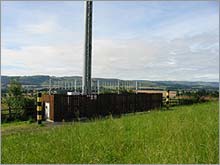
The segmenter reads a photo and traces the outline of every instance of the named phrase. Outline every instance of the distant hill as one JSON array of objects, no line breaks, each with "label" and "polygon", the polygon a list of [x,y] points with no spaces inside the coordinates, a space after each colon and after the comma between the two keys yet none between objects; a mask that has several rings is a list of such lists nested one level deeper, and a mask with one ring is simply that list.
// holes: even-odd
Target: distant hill
[{"label": "distant hill", "polygon": [[[134,82],[137,81],[144,87],[152,88],[169,89],[195,89],[213,89],[218,90],[219,86],[219,82],[205,82],[197,81],[199,82],[181,81],[158,81],[140,80],[127,80],[130,82],[136,83]],[[48,76],[42,75],[38,75],[36,76],[1,76],[1,85],[2,89],[5,89],[10,82],[10,80],[15,79],[21,83],[23,85],[37,85],[35,86],[44,85],[48,85],[49,83],[50,78],[52,82],[63,81],[75,81],[73,80],[81,81],[83,77],[79,76],[62,77]],[[101,82],[99,83],[104,82],[113,83],[117,84],[117,83],[119,79],[113,79],[115,78],[110,79],[102,78],[93,78],[94,81],[98,80]],[[119,80],[122,81],[126,81],[124,80]]]}]

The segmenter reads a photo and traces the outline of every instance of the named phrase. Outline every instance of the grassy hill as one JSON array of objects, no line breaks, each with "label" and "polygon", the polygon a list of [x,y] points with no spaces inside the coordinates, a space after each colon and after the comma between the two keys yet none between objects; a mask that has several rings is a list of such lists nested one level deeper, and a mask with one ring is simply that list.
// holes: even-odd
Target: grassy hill
[{"label": "grassy hill", "polygon": [[218,163],[219,157],[219,152],[218,148],[219,144],[218,109],[218,102],[207,103],[176,107],[168,111],[156,111],[141,113],[134,115],[132,114],[119,118],[89,121],[90,122],[55,125],[38,126],[35,124],[19,123],[2,125],[2,163],[12,164],[13,163],[67,163],[121,163],[143,163],[147,164],[154,163],[176,163],[192,163],[201,163],[210,164]]}]

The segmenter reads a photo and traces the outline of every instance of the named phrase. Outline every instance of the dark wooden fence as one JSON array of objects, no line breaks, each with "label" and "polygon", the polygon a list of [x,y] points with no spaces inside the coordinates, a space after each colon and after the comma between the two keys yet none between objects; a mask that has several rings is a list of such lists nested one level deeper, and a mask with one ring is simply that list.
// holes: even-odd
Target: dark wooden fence
[{"label": "dark wooden fence", "polygon": [[1,109],[1,120],[2,122],[7,121],[12,121],[16,119],[23,120],[28,120],[30,118],[34,118],[32,119],[36,118],[36,106],[31,106],[33,107],[29,107],[13,108],[9,107],[6,109]]},{"label": "dark wooden fence", "polygon": [[56,95],[43,95],[43,102],[50,102],[50,106],[51,110],[50,111],[52,115],[51,120],[57,121],[68,120],[72,120],[78,118],[86,117],[89,118],[94,117],[105,116],[110,114],[115,115],[119,115],[127,113],[132,113],[144,111],[151,109],[160,108],[162,105],[162,94],[155,93],[157,94],[104,94],[87,96],[81,95],[75,95],[71,96],[54,94]]}]

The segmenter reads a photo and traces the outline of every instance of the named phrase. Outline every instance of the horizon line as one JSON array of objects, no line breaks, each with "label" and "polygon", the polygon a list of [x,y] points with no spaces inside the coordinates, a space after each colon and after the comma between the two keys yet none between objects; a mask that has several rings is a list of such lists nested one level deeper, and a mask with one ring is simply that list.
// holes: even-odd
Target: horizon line
[{"label": "horizon line", "polygon": [[[157,80],[141,79],[128,79],[114,78],[110,77],[112,78],[102,77],[92,77],[92,79],[113,79],[125,81],[150,81],[154,82],[161,81],[165,81],[169,82],[167,81],[176,82],[205,82],[209,83],[207,82],[212,82],[219,83],[219,80],[212,80],[214,81],[208,80],[209,81],[203,80]],[[11,77],[25,77],[40,76],[44,76],[55,77],[59,78],[66,77],[68,78],[73,77],[78,77],[82,78],[83,76],[76,75],[70,76],[59,76],[51,75],[38,74],[34,75],[1,75],[2,78],[2,76]]]}]

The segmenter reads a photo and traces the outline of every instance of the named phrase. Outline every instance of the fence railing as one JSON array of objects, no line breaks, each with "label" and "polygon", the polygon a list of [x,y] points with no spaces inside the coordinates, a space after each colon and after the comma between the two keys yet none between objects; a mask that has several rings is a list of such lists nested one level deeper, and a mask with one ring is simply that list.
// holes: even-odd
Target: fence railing
[{"label": "fence railing", "polygon": [[[185,105],[189,105],[194,103],[198,103],[200,101],[198,99],[194,98],[170,98],[169,101],[169,106],[173,107],[171,106]],[[166,106],[166,98],[163,97],[162,104],[162,106]]]},{"label": "fence railing", "polygon": [[[157,108],[159,104],[158,102],[162,101],[162,106],[166,106],[166,102],[164,97],[162,100],[158,99],[157,99],[153,101],[152,99],[149,100],[138,98],[141,99],[139,103],[137,98],[135,98],[135,103],[133,103],[131,98],[125,95],[124,97],[112,94],[108,94],[108,95],[100,95],[100,97],[106,97],[106,99],[102,98],[102,99],[99,99],[99,106],[94,106],[91,101],[92,100],[89,101],[85,98],[80,105],[78,105],[80,102],[79,97],[81,96],[62,96],[62,100],[61,98],[61,94],[57,100],[61,100],[56,103],[56,105],[59,104],[61,108],[54,113],[59,113],[62,109],[70,110],[71,106],[73,106],[75,110],[77,108],[76,107],[80,109],[81,106],[85,108],[85,105],[87,110],[82,113],[89,113],[87,112],[93,113],[97,110],[103,101],[106,103],[102,103],[104,107],[105,108],[100,108],[105,110],[109,108],[109,111],[115,111],[115,108],[125,112],[134,111],[132,108],[134,108],[135,106],[136,111],[144,111],[144,109],[149,109],[153,107],[156,102],[156,106]],[[28,120],[31,116],[31,118],[35,119],[37,114],[36,110],[36,106],[32,106],[30,107],[13,108],[11,107],[1,109],[1,119],[4,123],[4,121],[9,121],[17,119],[26,120]],[[184,98],[170,98],[169,102],[169,106],[187,105],[200,102],[198,100],[189,98],[188,99]],[[110,95],[112,95],[111,100],[109,96]],[[69,105],[68,102],[73,102]],[[88,114],[92,116],[94,114]],[[127,102],[131,102],[132,103],[127,103]],[[111,105],[112,103],[112,106],[108,106]],[[69,113],[64,112],[67,114]],[[56,98],[58,97],[57,95]],[[148,103],[151,102],[150,104]],[[151,105],[150,107],[148,106]]]},{"label": "fence railing", "polygon": [[1,109],[1,120],[4,121],[6,120],[9,121],[17,119],[25,120],[31,117],[34,118],[36,117],[36,106],[31,106],[33,107],[25,107],[15,108],[9,107],[5,109]]}]

